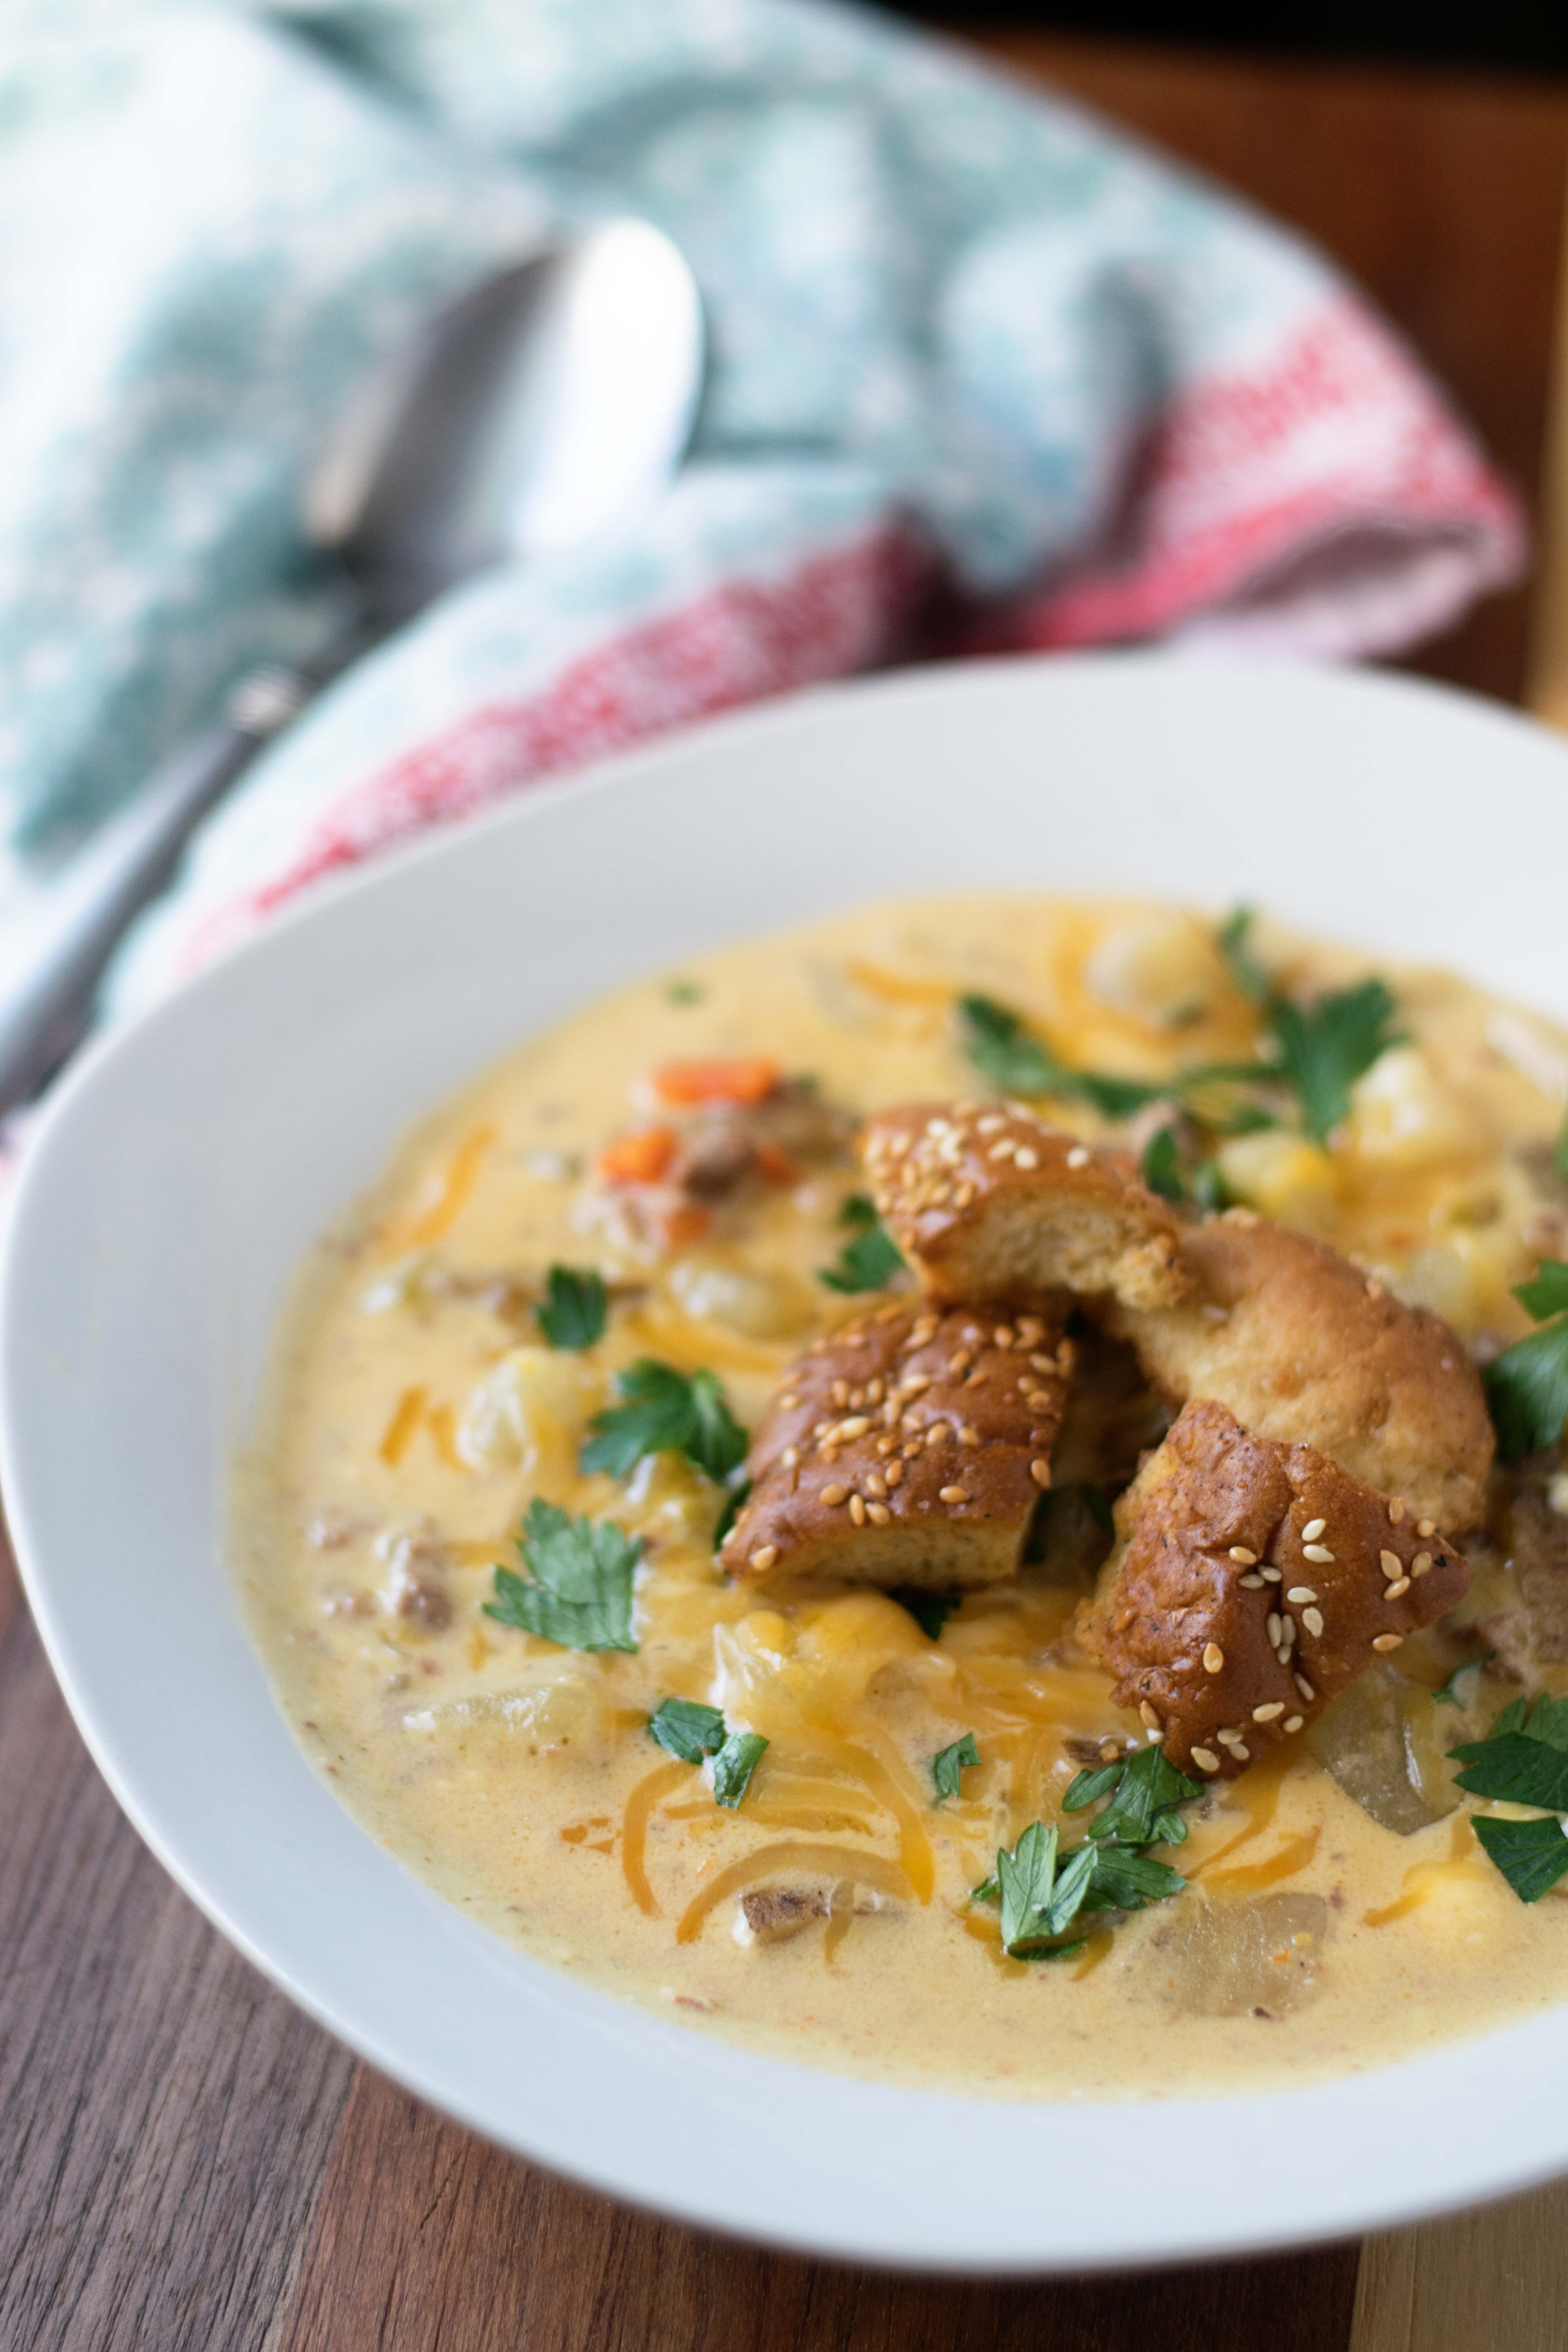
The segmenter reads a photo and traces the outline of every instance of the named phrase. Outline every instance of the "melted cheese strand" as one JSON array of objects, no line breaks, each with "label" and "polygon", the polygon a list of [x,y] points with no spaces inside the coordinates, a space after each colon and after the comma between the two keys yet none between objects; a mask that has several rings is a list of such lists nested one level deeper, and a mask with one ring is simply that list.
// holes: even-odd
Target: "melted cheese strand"
[{"label": "melted cheese strand", "polygon": [[646,1834],[651,1809],[660,1798],[684,1784],[692,1768],[675,1759],[652,1770],[636,1784],[625,1802],[622,1829],[622,1866],[626,1884],[639,1908],[647,1916],[659,1916],[662,1909],[653,1894],[645,1868]]}]

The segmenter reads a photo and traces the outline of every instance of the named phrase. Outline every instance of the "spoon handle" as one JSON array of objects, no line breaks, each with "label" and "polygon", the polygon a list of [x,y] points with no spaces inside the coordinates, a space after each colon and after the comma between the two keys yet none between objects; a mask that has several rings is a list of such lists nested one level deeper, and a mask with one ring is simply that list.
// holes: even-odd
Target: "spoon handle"
[{"label": "spoon handle", "polygon": [[236,691],[226,717],[167,761],[129,804],[101,826],[6,941],[0,974],[0,1110],[9,1109],[26,1097],[79,1041],[89,1019],[96,982],[132,919],[166,882],[193,828],[238,777],[266,740],[293,717],[320,682],[320,674],[299,675],[270,668],[255,675]]}]

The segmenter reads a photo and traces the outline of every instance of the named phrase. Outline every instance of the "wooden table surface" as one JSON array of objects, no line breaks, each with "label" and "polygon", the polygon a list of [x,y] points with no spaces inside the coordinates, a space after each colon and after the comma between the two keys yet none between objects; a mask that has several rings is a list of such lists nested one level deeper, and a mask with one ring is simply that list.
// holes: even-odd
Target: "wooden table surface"
[{"label": "wooden table surface", "polygon": [[[1290,2352],[1558,2352],[1568,2336],[1568,2197],[1561,2191],[1425,2231],[1269,2261],[1080,2284],[942,2284],[802,2262],[720,2242],[614,2206],[506,2157],[417,2106],[311,2026],[214,1934],[138,1842],[85,1756],[0,1556],[0,2347],[6,2352],[1223,2352],[1251,2342]],[[1505,466],[1533,500],[1541,471],[1568,145],[1568,87],[1289,64],[1010,35],[986,45],[1205,166],[1317,238],[1360,277],[1445,377]],[[1511,699],[1523,687],[1530,606],[1523,592],[1492,601],[1412,666]]]}]

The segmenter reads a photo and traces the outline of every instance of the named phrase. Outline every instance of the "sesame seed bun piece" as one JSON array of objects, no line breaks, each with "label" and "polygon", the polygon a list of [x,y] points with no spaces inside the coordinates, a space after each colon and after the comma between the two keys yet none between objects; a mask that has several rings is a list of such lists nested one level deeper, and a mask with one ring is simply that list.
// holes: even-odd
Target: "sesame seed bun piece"
[{"label": "sesame seed bun piece", "polygon": [[1058,1324],[1038,1317],[962,1307],[941,1312],[889,1304],[817,1340],[784,1375],[747,1458],[752,1492],[721,1549],[721,1564],[735,1578],[775,1589],[836,1583],[944,1590],[988,1585],[1016,1574],[1034,1507],[1046,1486],[1073,1354]]},{"label": "sesame seed bun piece", "polygon": [[1414,1517],[1459,1533],[1480,1524],[1495,1441],[1479,1376],[1452,1328],[1429,1312],[1406,1307],[1325,1244],[1238,1210],[1187,1229],[1182,1248],[1193,1291],[1180,1305],[1152,1308],[1119,1300],[1101,1311],[1107,1328],[1133,1344],[1150,1377],[1173,1402],[1202,1396],[1226,1406],[1258,1439],[1312,1445],[1367,1486],[1405,1500]]},{"label": "sesame seed bun piece", "polygon": [[1091,1148],[1041,1123],[1023,1105],[918,1104],[881,1112],[866,1123],[860,1151],[879,1212],[931,1297],[940,1300],[1005,1300],[1049,1310],[1065,1291],[1089,1297],[1105,1295],[1141,1309],[1175,1304],[1189,1287],[1181,1263],[1182,1226],[1167,1204],[1139,1181],[1130,1155]]},{"label": "sesame seed bun piece", "polygon": [[1121,1540],[1104,1569],[1096,1599],[1079,1611],[1079,1638],[1114,1677],[1116,1704],[1140,1712],[1173,1763],[1201,1779],[1233,1776],[1281,1739],[1297,1735],[1339,1690],[1457,1604],[1469,1582],[1467,1562],[1413,1516],[1308,1444],[1274,1444],[1247,1431],[1219,1403],[1191,1402],[1115,1507]]}]

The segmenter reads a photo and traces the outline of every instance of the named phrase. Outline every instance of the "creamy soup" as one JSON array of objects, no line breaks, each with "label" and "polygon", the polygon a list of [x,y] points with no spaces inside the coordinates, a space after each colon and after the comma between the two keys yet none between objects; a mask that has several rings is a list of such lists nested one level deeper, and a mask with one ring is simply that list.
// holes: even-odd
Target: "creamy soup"
[{"label": "creamy soup", "polygon": [[[409,1869],[495,1933],[607,1992],[763,2051],[883,2079],[1016,2095],[1147,2095],[1363,2069],[1537,2010],[1568,1993],[1568,1884],[1526,1903],[1477,1839],[1475,1819],[1529,1816],[1455,1788],[1449,1748],[1482,1738],[1508,1700],[1567,1686],[1552,1578],[1568,1571],[1568,1490],[1542,1453],[1497,1480],[1490,1536],[1454,1529],[1472,1569],[1462,1607],[1378,1664],[1303,1733],[1180,1807],[1185,1840],[1154,1849],[1184,1884],[1140,1909],[1086,1910],[1055,1961],[1009,1957],[988,1879],[1032,1822],[1059,1826],[1064,1854],[1095,1814],[1062,1809],[1074,1779],[1148,1739],[1074,1636],[1075,1618],[1109,1544],[1107,1506],[1163,1425],[1159,1403],[1086,1333],[1083,1408],[1069,1406],[1021,1574],[941,1607],[869,1589],[768,1594],[723,1576],[714,1549],[738,1476],[734,1424],[757,1429],[783,1370],[816,1334],[913,1287],[866,1201],[853,1141],[859,1117],[900,1101],[984,1098],[999,1014],[1069,1073],[1106,1073],[1170,1089],[1130,1105],[1068,1083],[1037,1107],[1089,1144],[1123,1143],[1195,1214],[1228,1202],[1325,1237],[1404,1300],[1436,1309],[1483,1362],[1532,1328],[1510,1292],[1568,1240],[1568,1195],[1552,1157],[1568,1091],[1568,1038],[1449,976],[1317,946],[1258,921],[1223,954],[1213,925],[1168,908],[970,897],[882,907],[706,956],[625,990],[527,1044],[412,1137],[380,1186],[314,1254],[281,1341],[268,1422],[237,1484],[237,1553],[248,1616],[292,1727],[341,1799]],[[1380,971],[1395,999],[1324,1139],[1282,1081],[1173,1082],[1199,1065],[1243,1067],[1272,1051],[1249,970],[1307,1008]],[[635,1549],[626,1647],[576,1647],[531,1629],[520,1528],[539,1501],[591,1524],[621,1577]],[[708,1756],[658,1744],[649,1719],[671,1698],[716,1711]],[[593,1608],[552,1628],[604,1633]]]}]

